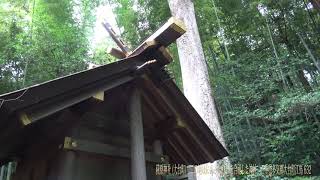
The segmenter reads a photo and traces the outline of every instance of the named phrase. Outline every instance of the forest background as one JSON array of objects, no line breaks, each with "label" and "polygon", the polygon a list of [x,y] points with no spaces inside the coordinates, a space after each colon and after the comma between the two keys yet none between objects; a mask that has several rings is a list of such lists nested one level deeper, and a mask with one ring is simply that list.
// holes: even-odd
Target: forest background
[{"label": "forest background", "polygon": [[[316,0],[194,0],[197,21],[209,73],[214,96],[219,113],[225,139],[232,164],[312,164],[313,175],[320,173],[320,61],[320,1]],[[95,11],[102,6],[110,6],[116,18],[116,25],[120,35],[131,48],[135,47],[159,27],[171,16],[167,0],[11,0],[0,0],[0,94],[19,89],[87,69],[90,64],[107,64],[117,60],[106,53],[107,46],[115,46],[109,37],[93,45],[92,40],[97,17]],[[179,87],[183,89],[176,45],[169,47],[175,60],[168,68]]]}]

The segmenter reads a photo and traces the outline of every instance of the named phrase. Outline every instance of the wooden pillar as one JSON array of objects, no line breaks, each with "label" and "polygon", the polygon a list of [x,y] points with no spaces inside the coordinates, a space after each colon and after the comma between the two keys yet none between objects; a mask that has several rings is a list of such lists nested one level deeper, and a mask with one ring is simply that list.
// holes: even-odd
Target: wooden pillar
[{"label": "wooden pillar", "polygon": [[10,180],[11,178],[12,171],[11,173],[12,169],[12,163],[10,162],[9,161],[7,171],[7,175],[6,180]]},{"label": "wooden pillar", "polygon": [[0,180],[4,180],[4,168],[6,167],[2,166],[1,167],[0,176]]},{"label": "wooden pillar", "polygon": [[59,174],[57,174],[60,180],[70,180],[77,179],[76,174],[76,159],[77,161],[76,152],[74,151],[65,151],[60,154],[58,165],[59,170]]},{"label": "wooden pillar", "polygon": [[131,172],[132,180],[146,180],[146,172],[145,153],[144,144],[143,125],[141,107],[141,96],[139,90],[135,88],[131,94],[129,111],[130,115],[130,122],[131,144]]},{"label": "wooden pillar", "polygon": [[[153,143],[153,152],[158,155],[163,155],[163,153],[162,144],[160,140],[155,140]],[[162,180],[162,179],[161,175],[157,175],[155,178],[155,180]]]}]

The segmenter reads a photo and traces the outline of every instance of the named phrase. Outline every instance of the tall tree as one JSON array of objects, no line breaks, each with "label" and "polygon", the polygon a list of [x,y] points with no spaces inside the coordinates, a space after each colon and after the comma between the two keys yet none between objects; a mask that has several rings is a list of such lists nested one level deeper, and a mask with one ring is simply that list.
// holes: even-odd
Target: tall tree
[{"label": "tall tree", "polygon": [[[192,0],[168,0],[170,8],[172,15],[184,21],[187,31],[182,37],[177,40],[177,45],[181,68],[184,93],[187,98],[203,119],[209,127],[220,142],[226,147],[222,132],[220,123],[218,118],[218,114],[212,94],[207,66],[198,30],[195,14],[194,5]],[[213,166],[215,179],[223,176],[219,170],[221,165],[226,165],[222,163],[214,163]],[[224,161],[228,164],[228,157]]]}]

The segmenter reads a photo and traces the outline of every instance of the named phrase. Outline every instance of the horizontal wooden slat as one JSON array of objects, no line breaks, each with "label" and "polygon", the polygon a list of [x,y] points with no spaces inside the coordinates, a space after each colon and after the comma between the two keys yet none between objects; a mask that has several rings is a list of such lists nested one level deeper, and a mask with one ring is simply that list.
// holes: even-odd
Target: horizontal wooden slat
[{"label": "horizontal wooden slat", "polygon": [[[78,139],[76,139],[69,137],[65,137],[64,147],[63,148],[67,150],[75,150],[92,153],[101,154],[109,156],[112,156],[124,158],[130,158],[131,154],[129,148],[118,147],[113,145],[90,141]],[[164,161],[166,162],[168,161],[168,157],[164,155],[160,156],[150,152],[146,152],[145,155],[146,161],[151,162],[159,163]]]}]

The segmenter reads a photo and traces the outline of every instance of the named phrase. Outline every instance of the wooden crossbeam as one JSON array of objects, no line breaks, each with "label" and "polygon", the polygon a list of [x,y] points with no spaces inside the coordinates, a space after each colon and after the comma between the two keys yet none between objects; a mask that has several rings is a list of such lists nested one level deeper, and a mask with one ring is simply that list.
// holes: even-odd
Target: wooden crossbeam
[{"label": "wooden crossbeam", "polygon": [[[80,92],[70,92],[59,98],[54,99],[51,103],[47,103],[47,105],[45,106],[39,107],[35,110],[31,107],[21,112],[18,112],[20,123],[25,126],[50,115],[69,107],[94,96],[96,96],[95,98],[101,98],[99,99],[103,98],[101,93],[108,90],[118,86],[126,82],[132,81],[131,80],[135,77],[129,76],[125,76],[118,79],[114,82],[105,83],[101,84],[97,84],[99,85],[98,89],[96,86],[94,89],[90,89],[86,91]],[[97,92],[101,92],[100,93],[99,97],[95,95],[97,95]]]},{"label": "wooden crossbeam", "polygon": [[[131,153],[129,148],[120,147],[114,146],[116,145],[105,144],[97,142],[79,139],[74,138],[70,137],[65,137],[63,147],[63,149],[68,150],[73,150],[99,154],[110,156],[126,158],[131,158]],[[147,162],[152,162],[159,163],[163,162],[164,159],[166,163],[167,161],[168,163],[168,156],[162,155],[158,155],[154,153],[150,152],[145,152],[145,157]]]},{"label": "wooden crossbeam", "polygon": [[144,52],[145,52],[151,49],[156,49],[157,45],[158,45],[156,41],[152,40],[154,41],[151,40],[149,41],[145,41],[141,44],[129,55],[130,57],[133,56],[141,54]]},{"label": "wooden crossbeam", "polygon": [[183,21],[180,20],[174,17],[171,17],[167,22],[146,40],[146,41],[150,41],[154,40],[156,41],[163,46],[167,47],[169,45],[186,32],[186,28],[183,22]]},{"label": "wooden crossbeam", "polygon": [[104,91],[101,91],[99,92],[94,95],[93,94],[93,98],[99,101],[104,101]]},{"label": "wooden crossbeam", "polygon": [[23,113],[21,114],[20,115],[20,120],[23,126],[24,124],[24,126],[30,124],[31,122],[31,121],[27,114]]},{"label": "wooden crossbeam", "polygon": [[[117,39],[118,38],[113,38],[118,45],[121,49],[122,51],[119,50],[115,48],[108,49],[108,53],[115,57],[119,59],[122,59],[126,57],[130,57],[138,55],[144,53],[146,54],[151,51],[154,50],[154,55],[155,57],[161,65],[164,65],[169,63],[172,61],[172,57],[166,47],[172,43],[178,38],[186,32],[186,28],[183,22],[177,18],[171,17],[167,22],[154,33],[149,37],[134,50],[130,54],[128,49],[124,49],[121,47],[125,46],[126,47],[122,41],[119,43]],[[112,33],[111,31],[111,36],[113,37]],[[107,28],[110,30],[111,27]]]},{"label": "wooden crossbeam", "polygon": [[126,57],[126,54],[120,50],[116,48],[108,48],[107,51],[108,54],[112,55],[112,56],[117,58],[118,59],[122,59]]},{"label": "wooden crossbeam", "polygon": [[189,140],[195,142],[198,146],[205,154],[205,155],[211,159],[215,159],[214,155],[212,153],[211,155],[209,151],[206,147],[205,148],[201,142],[201,140],[196,133],[195,133],[193,128],[192,128],[187,124],[181,120],[183,115],[174,108],[174,104],[172,99],[170,99],[164,94],[160,92],[160,89],[159,89],[153,85],[153,84],[149,78],[145,76],[143,76],[145,84],[146,83],[147,83],[150,90],[157,92],[160,96],[166,103],[175,115],[177,121],[177,125],[180,129],[184,129],[190,136],[191,139]]},{"label": "wooden crossbeam", "polygon": [[171,17],[165,24],[149,37],[139,46],[128,56],[133,56],[139,54],[144,50],[150,48],[150,42],[153,42],[153,46],[155,42],[158,47],[164,46],[162,47],[166,47],[172,43],[186,32],[186,28],[183,22],[183,21],[180,20],[174,17]]},{"label": "wooden crossbeam", "polygon": [[161,46],[154,54],[156,60],[163,65],[169,64],[173,59],[172,55],[171,54],[168,49],[163,46]]},{"label": "wooden crossbeam", "polygon": [[127,47],[121,39],[116,36],[116,34],[109,23],[107,22],[106,22],[102,23],[102,24],[107,31],[111,37],[122,51],[124,54],[128,55],[130,52],[129,48]]}]

